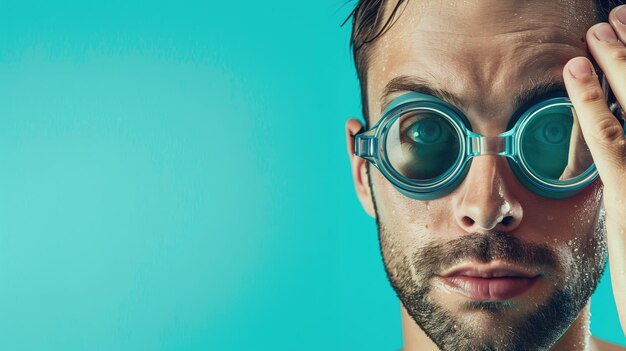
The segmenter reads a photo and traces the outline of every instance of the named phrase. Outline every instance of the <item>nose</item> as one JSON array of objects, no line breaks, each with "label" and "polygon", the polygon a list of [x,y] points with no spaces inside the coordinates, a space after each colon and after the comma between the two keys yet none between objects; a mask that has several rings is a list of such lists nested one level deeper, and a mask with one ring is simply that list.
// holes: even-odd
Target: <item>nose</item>
[{"label": "nose", "polygon": [[511,191],[512,182],[516,182],[505,158],[493,155],[474,157],[469,170],[460,188],[454,207],[454,213],[455,219],[459,226],[469,233],[492,231],[492,230],[509,232],[518,227],[521,222],[523,214],[523,209],[521,204]]}]

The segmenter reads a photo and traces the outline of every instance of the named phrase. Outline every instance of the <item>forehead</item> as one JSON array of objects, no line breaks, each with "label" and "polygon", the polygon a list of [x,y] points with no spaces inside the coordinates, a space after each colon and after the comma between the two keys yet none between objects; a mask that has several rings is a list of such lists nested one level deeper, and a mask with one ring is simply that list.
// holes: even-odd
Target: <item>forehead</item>
[{"label": "forehead", "polygon": [[[394,24],[374,43],[367,70],[368,107],[372,124],[378,120],[385,103],[404,92],[396,91],[381,102],[382,94],[390,81],[401,76],[410,76],[418,78],[433,89],[444,90],[459,98],[470,118],[474,115],[489,116],[495,120],[503,120],[513,112],[513,96],[539,82],[550,80],[562,81],[562,69],[567,61],[576,56],[587,56],[584,34],[595,20],[593,1],[557,1],[473,0],[453,2],[414,0],[401,5]],[[389,1],[386,13],[390,12],[396,1]]]}]

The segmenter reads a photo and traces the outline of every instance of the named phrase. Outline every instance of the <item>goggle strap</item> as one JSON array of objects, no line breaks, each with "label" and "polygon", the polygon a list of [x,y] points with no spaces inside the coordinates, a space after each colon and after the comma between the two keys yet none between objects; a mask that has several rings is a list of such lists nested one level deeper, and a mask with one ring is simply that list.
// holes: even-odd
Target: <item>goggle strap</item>
[{"label": "goggle strap", "polygon": [[377,145],[377,140],[375,136],[365,132],[355,136],[355,156],[361,157],[370,161],[375,162],[376,151]]}]

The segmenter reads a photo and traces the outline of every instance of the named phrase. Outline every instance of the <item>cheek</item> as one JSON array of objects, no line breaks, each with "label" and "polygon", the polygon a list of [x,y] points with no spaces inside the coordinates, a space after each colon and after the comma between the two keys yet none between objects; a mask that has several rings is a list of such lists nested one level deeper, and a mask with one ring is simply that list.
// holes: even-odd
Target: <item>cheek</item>
[{"label": "cheek", "polygon": [[387,237],[388,241],[398,242],[409,248],[419,248],[425,243],[441,237],[449,225],[448,221],[451,216],[449,201],[445,198],[428,201],[421,201],[410,198],[398,192],[378,171],[374,186],[377,207],[381,228]]},{"label": "cheek", "polygon": [[523,225],[518,229],[528,235],[532,241],[539,242],[543,241],[554,244],[566,243],[592,236],[597,222],[602,200],[602,184],[596,182],[580,193],[570,198],[559,200],[550,200],[542,198],[530,198],[524,207],[524,214]]}]

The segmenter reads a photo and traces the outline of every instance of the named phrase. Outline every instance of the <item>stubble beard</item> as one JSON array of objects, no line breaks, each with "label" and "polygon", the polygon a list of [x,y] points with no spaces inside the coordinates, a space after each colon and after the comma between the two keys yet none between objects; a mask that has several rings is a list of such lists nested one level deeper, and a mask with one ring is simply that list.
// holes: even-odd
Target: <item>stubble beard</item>
[{"label": "stubble beard", "polygon": [[[607,252],[603,209],[594,230],[594,235],[572,243],[558,253],[548,246],[526,243],[514,236],[503,232],[472,234],[447,242],[433,242],[413,250],[414,254],[406,256],[402,243],[379,222],[378,210],[376,210],[380,248],[389,281],[408,313],[429,338],[443,351],[483,350],[487,351],[506,350],[549,350],[570,327],[590,299],[605,269]],[[470,258],[483,262],[499,259],[532,267],[540,266],[553,268],[555,272],[554,289],[544,302],[538,301],[533,312],[515,316],[515,307],[505,301],[487,302],[475,302],[469,301],[462,306],[462,315],[452,312],[430,297],[431,277],[461,260]],[[469,317],[469,313],[478,314],[478,318]]]}]

